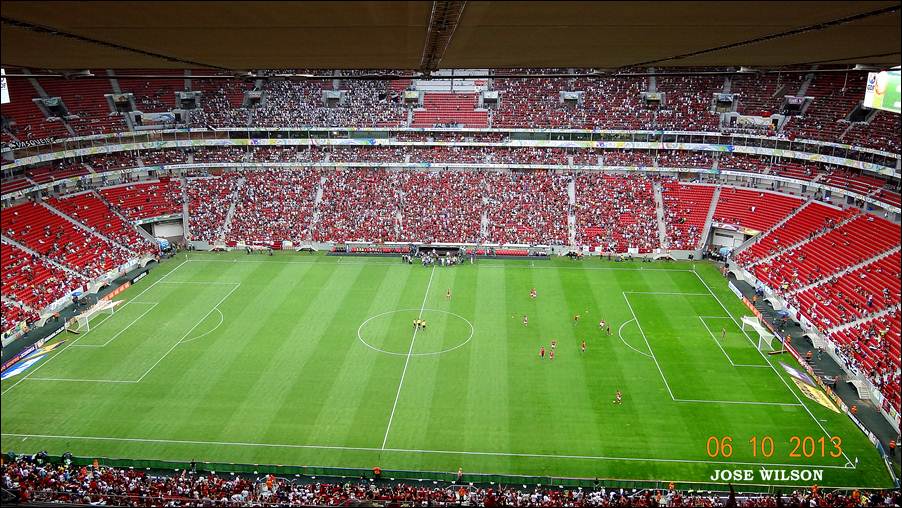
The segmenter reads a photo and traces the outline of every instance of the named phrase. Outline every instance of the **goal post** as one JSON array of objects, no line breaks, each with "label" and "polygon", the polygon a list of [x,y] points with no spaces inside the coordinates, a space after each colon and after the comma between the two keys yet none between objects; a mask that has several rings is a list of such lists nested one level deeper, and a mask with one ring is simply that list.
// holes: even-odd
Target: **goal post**
[{"label": "goal post", "polygon": [[[742,322],[742,329],[744,332],[749,328],[758,334],[757,349],[764,352],[773,353],[784,351],[782,339],[769,330],[768,328],[762,325],[757,317],[749,316],[743,316],[741,320]],[[777,340],[779,346],[778,350],[773,348],[773,340]]]},{"label": "goal post", "polygon": [[90,332],[90,321],[95,317],[101,314],[113,315],[117,306],[123,303],[122,301],[101,300],[84,312],[70,319],[67,325],[67,331],[74,333]]}]

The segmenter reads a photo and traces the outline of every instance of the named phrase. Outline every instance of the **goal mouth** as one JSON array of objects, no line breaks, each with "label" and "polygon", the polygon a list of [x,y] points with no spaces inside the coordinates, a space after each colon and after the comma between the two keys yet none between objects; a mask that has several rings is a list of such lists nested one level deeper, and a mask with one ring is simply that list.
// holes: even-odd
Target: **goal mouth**
[{"label": "goal mouth", "polygon": [[[745,331],[747,327],[752,329],[758,334],[757,349],[768,354],[776,354],[785,352],[784,344],[782,339],[768,328],[762,324],[757,317],[749,316],[744,316],[741,318],[742,326],[742,330]],[[773,344],[777,340],[778,347],[774,349]]]},{"label": "goal mouth", "polygon": [[90,323],[92,319],[101,314],[111,315],[115,313],[115,309],[124,302],[122,300],[116,301],[102,299],[84,312],[72,318],[67,322],[66,329],[68,332],[77,334],[90,331]]}]

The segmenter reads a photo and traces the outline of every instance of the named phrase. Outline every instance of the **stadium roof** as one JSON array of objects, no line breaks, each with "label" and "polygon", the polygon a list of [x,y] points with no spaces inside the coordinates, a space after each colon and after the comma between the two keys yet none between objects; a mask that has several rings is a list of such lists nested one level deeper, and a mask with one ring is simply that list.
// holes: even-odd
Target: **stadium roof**
[{"label": "stadium roof", "polygon": [[216,68],[241,71],[255,69],[396,69],[550,67],[610,69],[637,66],[748,66],[771,67],[800,64],[833,63],[900,64],[900,3],[891,1],[759,2],[509,2],[499,1],[471,2],[373,1],[347,2],[147,2],[127,1],[105,2],[8,1],[2,2],[2,65],[39,69],[132,68]]}]

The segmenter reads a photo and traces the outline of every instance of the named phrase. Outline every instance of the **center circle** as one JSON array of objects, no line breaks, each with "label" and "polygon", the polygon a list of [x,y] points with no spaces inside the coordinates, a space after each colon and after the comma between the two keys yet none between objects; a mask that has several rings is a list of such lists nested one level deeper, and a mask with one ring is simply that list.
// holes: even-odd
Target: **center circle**
[{"label": "center circle", "polygon": [[[422,356],[446,353],[457,349],[467,344],[474,336],[474,328],[471,322],[462,316],[449,311],[423,308],[425,309],[401,309],[384,312],[368,318],[357,329],[357,339],[370,349],[383,353],[398,356]],[[426,321],[427,327],[415,330],[413,322],[419,319]]]}]

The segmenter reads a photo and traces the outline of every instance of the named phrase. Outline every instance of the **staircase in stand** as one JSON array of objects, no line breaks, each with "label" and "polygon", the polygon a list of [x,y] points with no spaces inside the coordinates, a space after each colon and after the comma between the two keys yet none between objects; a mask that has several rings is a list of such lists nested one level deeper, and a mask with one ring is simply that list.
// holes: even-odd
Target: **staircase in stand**
[{"label": "staircase in stand", "polygon": [[22,244],[4,235],[0,235],[0,239],[5,242],[16,247],[25,252],[66,272],[85,280],[91,280],[88,276],[59,263],[48,256],[44,256]]},{"label": "staircase in stand", "polygon": [[[179,177],[182,203],[183,235],[185,239],[191,238],[190,229],[189,201],[187,191],[188,184],[186,175],[184,173]],[[192,161],[188,160],[190,164]]]},{"label": "staircase in stand", "polygon": [[667,237],[664,216],[665,218],[663,199],[661,186],[658,184],[653,184],[654,193],[654,197],[658,230],[659,247],[666,248],[667,246]]},{"label": "staircase in stand", "polygon": [[900,304],[892,306],[875,313],[868,315],[848,323],[834,327],[828,330],[828,333],[832,333],[846,330],[857,326],[868,321],[881,318],[881,317],[892,314],[900,309]]},{"label": "staircase in stand", "polygon": [[572,246],[576,246],[576,240],[577,234],[575,210],[576,210],[576,190],[575,185],[576,175],[573,173],[567,187],[568,191],[568,234],[569,244]]},{"label": "staircase in stand", "polygon": [[223,242],[228,231],[230,231],[230,227],[238,199],[242,190],[245,185],[246,181],[244,177],[239,177],[236,183],[235,188],[230,198],[229,208],[224,219],[222,228],[217,236],[217,241]]},{"label": "staircase in stand", "polygon": [[710,206],[707,214],[706,219],[697,248],[701,249],[705,244],[710,233],[713,221],[713,219],[717,206],[722,187],[716,186],[712,196]]},{"label": "staircase in stand", "polygon": [[315,193],[312,217],[311,218],[310,231],[315,231],[320,219],[321,212],[319,206],[322,200],[323,192],[327,177],[323,174],[318,183]]},{"label": "staircase in stand", "polygon": [[72,224],[77,228],[86,232],[90,235],[96,236],[114,245],[118,245],[126,250],[130,250],[129,247],[113,240],[95,229],[87,226],[79,221],[73,218],[45,202],[39,203],[55,215],[59,216]]},{"label": "staircase in stand", "polygon": [[801,287],[797,289],[788,291],[786,295],[791,295],[798,294],[810,289],[818,287],[832,280],[871,264],[900,251],[900,247],[896,246],[864,261],[850,266],[838,272],[829,274],[829,275],[810,284]]},{"label": "staircase in stand", "polygon": [[92,194],[104,203],[110,211],[121,219],[124,223],[132,225],[139,235],[152,243],[156,243],[156,240],[153,236],[140,226],[134,226],[132,222],[117,210],[101,193],[96,190],[91,190]]},{"label": "staircase in stand", "polygon": [[804,203],[793,212],[789,214],[778,222],[768,230],[760,234],[750,238],[744,242],[734,250],[734,256],[740,253],[753,244],[766,238],[774,232],[779,229],[791,219],[797,215],[813,202],[809,200]]},{"label": "staircase in stand", "polygon": [[854,220],[860,216],[860,213],[855,213],[839,222],[833,227],[817,233],[812,236],[803,238],[803,239],[793,244],[787,246],[774,253],[764,257],[753,263],[749,264],[746,268],[749,269],[762,263],[769,261],[774,258],[781,255],[786,252],[800,247],[843,226]]}]

